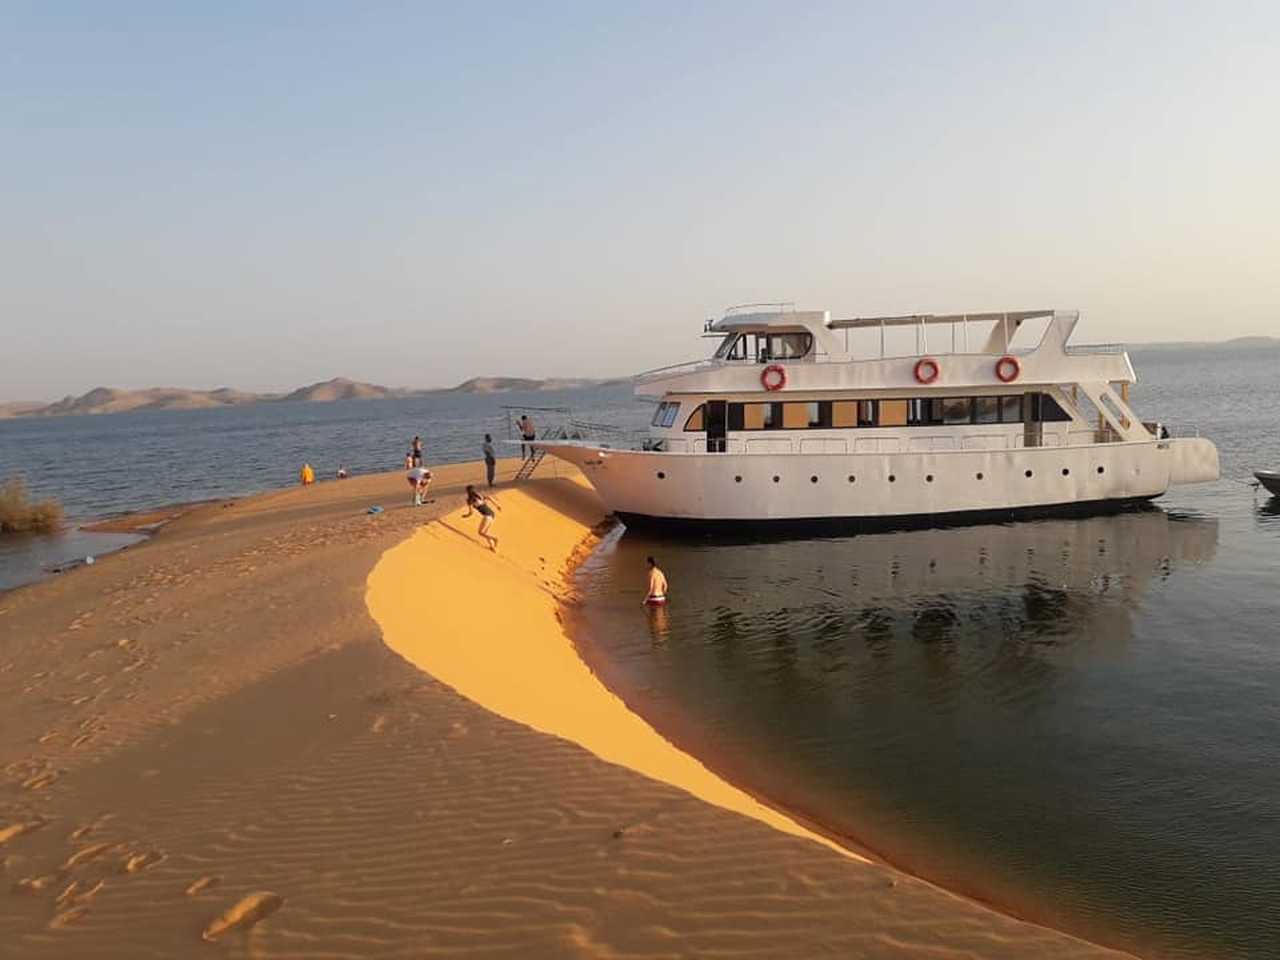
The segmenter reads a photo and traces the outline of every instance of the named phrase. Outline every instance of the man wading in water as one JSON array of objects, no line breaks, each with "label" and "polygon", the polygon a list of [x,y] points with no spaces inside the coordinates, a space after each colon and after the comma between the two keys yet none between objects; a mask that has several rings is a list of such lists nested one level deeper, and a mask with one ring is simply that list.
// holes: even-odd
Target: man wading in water
[{"label": "man wading in water", "polygon": [[668,584],[664,573],[657,565],[654,557],[650,556],[645,559],[648,567],[648,592],[642,604],[649,606],[665,606],[667,599]]}]

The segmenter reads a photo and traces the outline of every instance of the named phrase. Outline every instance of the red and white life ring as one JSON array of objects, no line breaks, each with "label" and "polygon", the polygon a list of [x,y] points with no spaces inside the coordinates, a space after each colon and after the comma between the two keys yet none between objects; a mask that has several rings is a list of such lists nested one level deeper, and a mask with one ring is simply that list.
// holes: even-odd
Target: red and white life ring
[{"label": "red and white life ring", "polygon": [[1010,383],[1017,379],[1020,374],[1021,368],[1020,363],[1017,358],[1007,355],[1000,358],[995,365],[995,373],[998,379],[1004,383]]},{"label": "red and white life ring", "polygon": [[781,365],[775,364],[770,364],[762,371],[761,378],[762,386],[769,391],[775,391],[780,390],[786,385],[787,379],[786,371]]},{"label": "red and white life ring", "polygon": [[922,384],[930,384],[934,382],[940,374],[940,366],[937,361],[931,358],[922,358],[916,362],[913,372],[916,380]]}]

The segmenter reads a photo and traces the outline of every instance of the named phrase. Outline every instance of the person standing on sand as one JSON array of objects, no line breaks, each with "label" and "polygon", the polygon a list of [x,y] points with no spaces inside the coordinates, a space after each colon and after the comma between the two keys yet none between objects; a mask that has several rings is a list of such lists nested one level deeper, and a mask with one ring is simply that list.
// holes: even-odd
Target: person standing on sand
[{"label": "person standing on sand", "polygon": [[406,477],[413,493],[412,506],[419,506],[429,502],[425,498],[432,476],[430,471],[424,467],[418,466],[408,471]]},{"label": "person standing on sand", "polygon": [[483,457],[486,471],[488,487],[492,488],[495,484],[496,455],[491,435],[486,433],[484,439],[482,446]]},{"label": "person standing on sand", "polygon": [[420,436],[415,436],[412,441],[411,452],[411,467],[421,467],[423,463],[423,445]]},{"label": "person standing on sand", "polygon": [[648,569],[648,589],[643,604],[647,606],[665,606],[667,602],[668,583],[664,573],[658,566],[653,556],[647,556],[646,561]]},{"label": "person standing on sand", "polygon": [[534,422],[527,414],[523,414],[517,422],[517,426],[521,434],[522,444],[521,448],[522,452],[522,459],[532,458],[533,454],[533,449],[530,445],[536,438],[536,430]]},{"label": "person standing on sand", "polygon": [[474,486],[466,485],[467,511],[464,517],[470,517],[473,509],[481,515],[479,530],[480,537],[486,541],[492,551],[496,552],[499,540],[489,533],[495,518],[494,509],[501,509],[497,501],[487,497],[476,490]]},{"label": "person standing on sand", "polygon": [[303,486],[312,485],[315,481],[315,475],[314,470],[309,463],[304,463],[299,473],[300,482]]}]

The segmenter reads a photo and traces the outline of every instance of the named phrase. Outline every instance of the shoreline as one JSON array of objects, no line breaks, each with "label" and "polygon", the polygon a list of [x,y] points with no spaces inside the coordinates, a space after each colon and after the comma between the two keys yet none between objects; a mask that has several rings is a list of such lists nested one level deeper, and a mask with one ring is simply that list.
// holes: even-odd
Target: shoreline
[{"label": "shoreline", "polygon": [[[859,840],[828,829],[815,818],[777,803],[764,793],[743,786],[664,734],[603,679],[571,629],[581,602],[572,584],[578,568],[604,541],[599,523],[604,518],[602,506],[594,525],[588,516],[579,518],[581,537],[566,550],[567,539],[561,534],[550,553],[560,564],[560,582],[543,581],[543,587],[555,602],[551,622],[544,622],[543,629],[558,639],[591,677],[595,690],[576,685],[573,691],[615,705],[633,721],[639,721],[650,739],[641,752],[656,748],[680,756],[719,784],[711,791],[702,777],[689,778],[689,769],[654,762],[653,757],[619,751],[601,740],[614,736],[608,725],[619,718],[596,715],[602,703],[591,704],[594,723],[588,727],[546,705],[510,696],[500,679],[474,662],[425,648],[413,640],[412,615],[405,616],[406,597],[395,585],[412,576],[411,566],[424,562],[424,555],[445,543],[427,544],[431,529],[425,528],[384,556],[370,576],[367,602],[388,646],[479,705],[537,730],[574,742],[601,758],[663,781],[734,813],[757,819],[770,827],[820,845],[861,866],[891,870],[896,876],[890,883],[909,881],[1007,921],[1061,937],[1106,956],[1134,956],[1117,948],[1104,946],[1025,917],[1002,905],[940,886],[895,866],[888,857]],[[449,514],[432,525],[450,528],[449,548],[457,548],[456,514]],[[425,606],[408,601],[410,608],[420,614]],[[575,483],[589,491],[581,477]],[[530,668],[527,662],[519,663],[521,670]],[[546,557],[539,557],[545,567],[550,564]]]}]

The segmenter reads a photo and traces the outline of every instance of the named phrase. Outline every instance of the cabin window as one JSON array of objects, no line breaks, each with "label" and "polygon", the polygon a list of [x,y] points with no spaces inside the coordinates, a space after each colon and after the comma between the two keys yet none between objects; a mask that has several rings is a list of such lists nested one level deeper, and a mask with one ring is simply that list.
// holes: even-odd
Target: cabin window
[{"label": "cabin window", "polygon": [[[748,403],[742,404],[730,403],[728,413],[729,429],[754,430],[780,429],[783,422],[783,403]],[[793,406],[791,403],[784,406]]]},{"label": "cabin window", "polygon": [[667,402],[663,401],[658,406],[651,422],[651,426],[663,428],[670,428],[674,423],[680,407],[680,402]]},{"label": "cabin window", "polygon": [[1018,423],[1023,421],[1022,406],[1022,397],[1017,395],[1008,395],[999,397],[1000,407],[1000,423]]},{"label": "cabin window", "polygon": [[943,400],[928,398],[914,398],[906,401],[907,407],[907,424],[912,426],[921,425],[934,425],[943,423]]},{"label": "cabin window", "polygon": [[696,408],[689,416],[685,422],[684,429],[687,432],[702,432],[705,428],[705,405],[700,404]]},{"label": "cabin window", "polygon": [[809,425],[808,403],[788,402],[783,404],[782,428],[790,430],[795,429],[806,429]]},{"label": "cabin window", "polygon": [[832,401],[817,401],[808,403],[808,428],[825,429],[832,427]]},{"label": "cabin window", "polygon": [[942,422],[947,425],[966,424],[970,423],[972,404],[970,398],[946,398],[941,400],[942,414]]},{"label": "cabin window", "polygon": [[880,400],[878,403],[879,411],[878,425],[882,427],[906,426],[908,422],[908,400]]},{"label": "cabin window", "polygon": [[975,397],[973,401],[974,422],[981,424],[992,424],[1000,422],[1000,398],[992,396]]},{"label": "cabin window", "polygon": [[854,401],[833,401],[831,405],[831,426],[838,428],[851,428],[859,426],[858,413],[858,403]]},{"label": "cabin window", "polygon": [[1061,422],[1070,421],[1071,417],[1057,402],[1050,394],[1030,394],[1029,398],[1031,409],[1028,419],[1034,422]]}]

